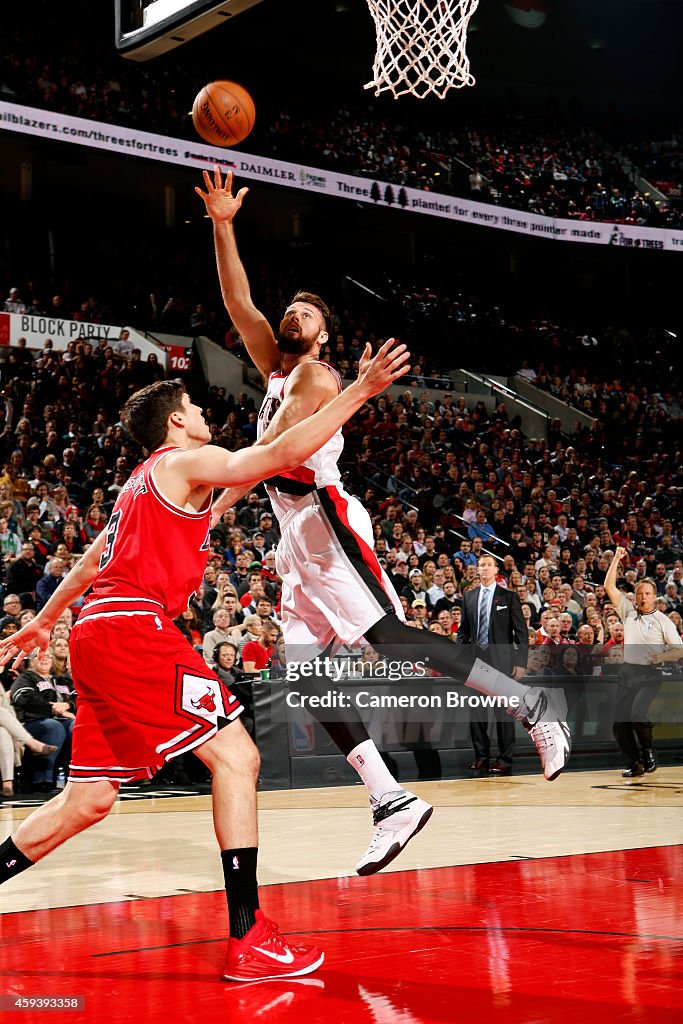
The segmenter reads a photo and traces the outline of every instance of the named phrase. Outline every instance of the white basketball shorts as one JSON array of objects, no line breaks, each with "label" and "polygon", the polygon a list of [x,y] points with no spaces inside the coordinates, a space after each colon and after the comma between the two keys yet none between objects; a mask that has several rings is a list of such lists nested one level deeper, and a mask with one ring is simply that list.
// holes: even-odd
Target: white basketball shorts
[{"label": "white basketball shorts", "polygon": [[282,537],[276,551],[276,568],[283,581],[281,608],[283,631],[288,656],[299,660],[320,654],[335,640],[354,645],[371,626],[389,613],[395,613],[404,622],[403,608],[396,593],[374,552],[372,524],[367,512],[357,499],[336,485],[318,489],[306,497],[283,518],[281,525]]}]

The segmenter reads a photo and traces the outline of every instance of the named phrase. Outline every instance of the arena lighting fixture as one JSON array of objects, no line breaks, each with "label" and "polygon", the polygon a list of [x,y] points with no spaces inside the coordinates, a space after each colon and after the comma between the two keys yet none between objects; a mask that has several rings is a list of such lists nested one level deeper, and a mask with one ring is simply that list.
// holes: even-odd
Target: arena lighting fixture
[{"label": "arena lighting fixture", "polygon": [[143,27],[147,28],[158,24],[165,19],[175,16],[184,10],[187,6],[186,0],[155,0],[142,10],[143,20]]},{"label": "arena lighting fixture", "polygon": [[514,24],[525,29],[536,29],[543,25],[547,16],[547,6],[544,0],[508,0],[504,4],[507,15]]}]

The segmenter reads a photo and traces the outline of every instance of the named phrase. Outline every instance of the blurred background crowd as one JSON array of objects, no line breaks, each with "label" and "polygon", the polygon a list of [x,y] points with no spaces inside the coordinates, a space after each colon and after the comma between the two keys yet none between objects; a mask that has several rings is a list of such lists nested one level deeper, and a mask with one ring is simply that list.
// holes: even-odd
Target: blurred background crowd
[{"label": "blurred background crowd", "polygon": [[[299,286],[321,292],[332,309],[333,330],[321,356],[351,380],[364,345],[395,333],[414,353],[412,377],[366,406],[347,426],[341,466],[345,486],[362,499],[374,522],[375,548],[412,626],[456,637],[464,592],[477,584],[477,553],[494,553],[500,583],[518,593],[529,628],[529,674],[588,673],[618,661],[624,632],[604,592],[605,575],[618,544],[630,552],[620,584],[630,595],[641,577],[655,579],[659,608],[680,630],[683,599],[681,408],[677,253],[557,243],[410,215],[397,224],[395,210],[306,195],[305,199],[272,185],[253,192],[240,212],[239,239],[258,307],[274,322]],[[119,424],[119,409],[131,392],[165,374],[157,355],[142,356],[126,329],[207,338],[241,358],[247,354],[222,305],[209,233],[194,193],[197,172],[5,133],[0,181],[6,243],[0,258],[0,312],[76,322],[93,336],[59,348],[49,336],[0,348],[0,633],[13,632],[37,610],[106,523],[117,495],[143,455]],[[645,92],[581,100],[503,81],[516,67],[514,46],[485,53],[474,34],[471,43],[479,67],[506,62],[500,78],[447,103],[378,99],[359,90],[356,23],[333,21],[345,66],[315,68],[315,11],[346,6],[318,3],[300,23],[291,58],[279,51],[260,63],[256,81],[250,47],[230,49],[230,75],[247,84],[256,98],[257,122],[244,150],[372,179],[560,217],[681,228],[680,131],[664,93],[654,105]],[[201,83],[227,76],[224,38],[140,64],[117,57],[100,5],[77,2],[78,32],[55,4],[14,10],[0,39],[0,95],[4,101],[195,141],[188,110]],[[249,678],[282,665],[276,558],[278,533],[263,487],[226,514],[213,532],[203,585],[177,625],[249,703]],[[25,757],[27,784],[50,792],[67,763],[75,700],[65,645],[78,605],[56,627],[48,658],[1,672],[0,709],[27,732],[0,717],[3,794],[13,792],[15,762]],[[204,405],[214,443],[234,451],[255,441],[257,406],[247,391],[207,385],[196,356],[185,375],[194,400]],[[505,399],[493,405],[467,389],[457,367],[528,382],[569,413],[532,436]],[[331,71],[354,79],[326,89]],[[98,325],[118,325],[117,336],[99,337]],[[34,762],[38,743],[55,749]]]}]

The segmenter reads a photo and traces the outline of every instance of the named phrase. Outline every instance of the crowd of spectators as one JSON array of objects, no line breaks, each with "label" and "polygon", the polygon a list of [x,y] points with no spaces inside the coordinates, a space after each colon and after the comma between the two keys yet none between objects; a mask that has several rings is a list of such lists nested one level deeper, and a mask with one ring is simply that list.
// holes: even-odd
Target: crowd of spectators
[{"label": "crowd of spectators", "polygon": [[683,155],[680,129],[673,132],[665,139],[646,139],[629,143],[624,149],[635,165],[640,168],[645,178],[664,194],[672,199],[679,200],[683,193]]},{"label": "crowd of spectators", "polygon": [[586,131],[565,131],[528,119],[516,117],[499,126],[464,130],[449,141],[447,151],[471,168],[469,183],[472,194],[478,198],[534,213],[580,220],[675,227],[681,224],[680,214],[668,206],[659,207],[635,187],[632,172],[626,172],[619,157],[593,133]]},{"label": "crowd of spectators", "polygon": [[[499,562],[499,581],[520,594],[533,648],[530,673],[570,669],[573,656],[552,649],[575,646],[581,661],[620,646],[619,624],[604,593],[604,577],[617,544],[626,545],[632,558],[621,584],[629,594],[643,575],[655,579],[661,608],[680,628],[683,605],[680,420],[679,394],[653,392],[652,378],[614,380],[599,373],[596,362],[583,373],[524,366],[520,371],[564,400],[590,400],[595,425],[566,438],[555,423],[547,440],[526,437],[502,404],[494,408],[453,390],[425,391],[416,387],[372,400],[347,426],[341,467],[345,486],[361,497],[373,520],[376,551],[413,627],[455,636],[464,591],[477,584],[477,553],[492,550]],[[0,580],[3,598],[2,636],[15,630],[46,601],[68,569],[105,526],[116,497],[142,456],[118,422],[118,410],[130,392],[164,374],[154,357],[144,361],[124,333],[115,341],[75,341],[59,352],[48,339],[38,352],[21,345],[4,351],[0,413]],[[276,568],[277,525],[261,487],[226,514],[211,534],[211,550],[202,586],[177,624],[192,645],[249,699],[246,679],[282,664],[279,607],[281,585]],[[66,763],[75,703],[65,640],[80,606],[77,602],[56,625],[49,658],[35,659],[19,673],[4,665],[0,679],[24,728],[54,750],[30,764],[35,788],[51,790]],[[213,387],[204,402],[214,442],[232,450],[254,441],[256,408],[250,399]],[[348,312],[336,317],[331,339],[321,355],[350,376],[371,330]],[[3,779],[3,793],[10,795],[14,780]],[[24,301],[14,291],[5,302]]]},{"label": "crowd of spectators", "polygon": [[[552,217],[671,227],[681,227],[681,212],[669,203],[658,204],[635,187],[636,168],[627,172],[613,149],[585,126],[559,128],[555,120],[489,112],[471,118],[471,125],[454,127],[443,117],[443,108],[426,105],[418,112],[405,104],[399,112],[385,100],[344,101],[344,106],[332,109],[324,94],[292,84],[283,91],[279,82],[277,111],[266,111],[245,145],[249,151],[368,177],[396,185],[460,195]],[[193,60],[147,64],[122,61],[98,36],[86,43],[70,37],[63,49],[55,46],[51,33],[9,27],[0,61],[0,79],[5,93],[18,102],[61,113],[180,138],[196,138],[188,112],[197,86],[205,73]],[[670,180],[669,196],[680,195],[680,161],[677,137],[669,141],[630,147],[630,156],[637,166],[642,157],[645,171]]]},{"label": "crowd of spectators", "polygon": [[[621,583],[629,594],[643,575],[655,579],[661,608],[680,628],[683,605],[681,398],[676,376],[676,338],[666,332],[603,329],[521,318],[459,286],[383,278],[370,283],[407,328],[418,385],[374,400],[348,425],[341,467],[345,486],[362,498],[374,521],[376,551],[413,627],[456,636],[463,593],[477,583],[477,553],[491,549],[499,562],[499,581],[519,592],[530,630],[529,672],[575,671],[600,653],[617,660],[623,635],[603,588],[615,545],[627,545],[632,559]],[[39,352],[21,345],[3,350],[0,381],[0,582],[3,605],[0,636],[16,630],[46,601],[68,569],[105,526],[117,495],[142,455],[118,423],[118,411],[131,391],[164,375],[155,355],[144,360],[123,331],[112,340],[73,342],[59,352],[48,338]],[[518,118],[447,130],[433,122],[434,108],[420,108],[418,124],[410,107],[369,103],[324,113],[308,89],[299,106],[284,101],[278,116],[259,120],[248,149],[415,188],[457,193],[553,216],[681,226],[677,212],[647,204],[614,156],[589,134]],[[43,28],[30,39],[10,23],[3,38],[0,78],[14,100],[55,111],[179,137],[195,137],[187,111],[203,73],[183,62],[138,64],[114,57],[111,46],[72,39],[61,48]],[[275,566],[278,530],[261,487],[225,515],[215,530],[203,585],[176,625],[249,706],[248,678],[282,663],[279,611],[280,583]],[[219,299],[206,299],[206,267],[197,253],[178,244],[169,258],[157,259],[150,238],[139,238],[144,264],[166,275],[174,257],[186,290],[145,280],[113,302],[67,286],[40,295],[25,277],[0,294],[4,310],[97,324],[129,323],[176,333],[206,334],[244,355]],[[34,743],[0,732],[3,795],[11,795],[14,779],[4,777],[23,743],[27,773],[36,789],[50,791],[67,763],[75,703],[66,643],[78,603],[55,626],[48,659],[33,659],[19,671],[1,667],[0,712],[17,714]],[[478,368],[520,374],[591,419],[568,436],[552,421],[547,439],[526,437],[502,403],[495,408],[454,390],[421,391],[419,382],[442,377],[445,353],[477,351]],[[320,356],[352,378],[365,341],[376,342],[383,331],[371,311],[354,307],[345,296],[332,306],[332,332]],[[215,388],[203,397],[214,442],[232,450],[254,442],[256,409],[247,397]],[[641,143],[626,150],[647,177],[680,189],[680,143],[676,134],[665,142]],[[259,273],[259,305],[273,321],[293,289],[284,271]],[[106,240],[111,265],[127,263],[116,238]],[[432,339],[432,354],[420,354],[420,337]]]},{"label": "crowd of spectators", "polygon": [[[640,463],[649,458],[659,461],[662,452],[675,450],[679,444],[683,411],[675,369],[677,361],[676,337],[668,332],[648,332],[638,345],[628,333],[611,330],[598,338],[592,335],[574,336],[555,363],[555,352],[551,353],[552,362],[525,360],[518,373],[537,387],[595,419],[592,436],[611,453],[611,458],[619,462],[627,453],[634,462]],[[546,324],[546,334],[551,334],[554,329],[561,338],[561,330]]]},{"label": "crowd of spectators", "polygon": [[416,125],[403,124],[366,106],[339,110],[330,118],[283,110],[269,127],[269,151],[290,160],[306,162],[396,184],[450,194],[467,195],[476,200],[547,216],[582,220],[670,227],[681,227],[681,213],[667,204],[658,204],[635,187],[633,170],[627,173],[618,156],[594,134],[584,129],[561,132],[535,119],[515,116],[495,127],[483,119],[482,125],[449,130],[437,127],[430,131],[422,120]]}]

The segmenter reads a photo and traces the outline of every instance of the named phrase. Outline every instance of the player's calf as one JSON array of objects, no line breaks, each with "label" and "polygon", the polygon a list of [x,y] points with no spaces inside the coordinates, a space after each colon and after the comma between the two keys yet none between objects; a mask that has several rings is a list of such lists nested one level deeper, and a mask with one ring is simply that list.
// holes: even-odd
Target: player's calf
[{"label": "player's calf", "polygon": [[116,799],[119,785],[104,780],[91,783],[68,783],[63,792],[58,796],[44,804],[22,821],[14,835],[0,845],[0,883],[8,880],[34,864],[70,838],[106,817]]}]

